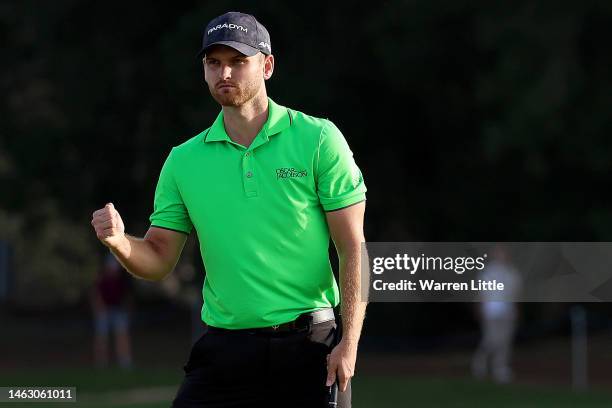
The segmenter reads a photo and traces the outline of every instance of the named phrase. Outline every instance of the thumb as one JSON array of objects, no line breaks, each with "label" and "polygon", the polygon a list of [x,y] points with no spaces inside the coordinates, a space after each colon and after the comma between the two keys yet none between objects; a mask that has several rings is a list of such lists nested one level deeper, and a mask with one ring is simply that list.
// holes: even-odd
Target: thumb
[{"label": "thumb", "polygon": [[336,360],[331,360],[330,355],[328,355],[328,364],[327,369],[328,373],[327,375],[326,386],[330,386],[335,382],[336,378],[336,371],[337,365],[335,361]]},{"label": "thumb", "polygon": [[114,206],[112,202],[110,202],[106,204],[105,207],[105,208],[114,209]]}]

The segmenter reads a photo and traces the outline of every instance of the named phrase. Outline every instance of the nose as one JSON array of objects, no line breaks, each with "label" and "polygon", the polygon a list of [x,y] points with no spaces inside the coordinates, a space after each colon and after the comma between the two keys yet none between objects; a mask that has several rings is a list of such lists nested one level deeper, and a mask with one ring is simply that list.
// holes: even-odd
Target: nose
[{"label": "nose", "polygon": [[223,65],[220,70],[220,76],[222,80],[226,80],[231,78],[231,68],[228,66],[230,65]]}]

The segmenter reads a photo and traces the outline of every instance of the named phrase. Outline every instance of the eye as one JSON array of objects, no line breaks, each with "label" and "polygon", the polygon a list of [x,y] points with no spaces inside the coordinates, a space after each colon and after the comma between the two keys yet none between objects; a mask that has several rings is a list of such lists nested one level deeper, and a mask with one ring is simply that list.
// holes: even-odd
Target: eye
[{"label": "eye", "polygon": [[215,66],[219,64],[219,61],[212,59],[207,59],[206,62],[206,64],[211,66]]}]

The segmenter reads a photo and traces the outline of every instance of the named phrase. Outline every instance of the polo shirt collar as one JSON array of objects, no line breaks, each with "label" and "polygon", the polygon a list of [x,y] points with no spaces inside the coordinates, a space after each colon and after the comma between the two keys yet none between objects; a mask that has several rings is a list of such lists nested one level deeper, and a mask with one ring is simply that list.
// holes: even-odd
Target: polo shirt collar
[{"label": "polo shirt collar", "polygon": [[[277,104],[270,98],[268,98],[268,118],[262,128],[256,139],[263,137],[266,142],[270,136],[271,136],[281,132],[290,126],[292,122],[289,110],[282,106]],[[205,142],[223,141],[232,142],[225,129],[223,121],[223,110],[221,110],[211,127],[205,138]]]},{"label": "polo shirt collar", "polygon": [[267,136],[271,136],[281,132],[290,126],[292,122],[292,119],[289,111],[286,107],[276,104],[272,99],[268,98],[269,104],[268,106],[269,108],[268,120],[264,126]]}]

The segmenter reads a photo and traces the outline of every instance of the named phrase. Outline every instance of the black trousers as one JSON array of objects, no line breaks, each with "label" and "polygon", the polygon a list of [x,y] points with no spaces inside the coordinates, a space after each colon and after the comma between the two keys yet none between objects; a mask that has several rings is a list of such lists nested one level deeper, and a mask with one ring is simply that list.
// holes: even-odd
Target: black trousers
[{"label": "black trousers", "polygon": [[[172,406],[174,408],[182,408],[277,407],[327,408],[327,397],[329,388],[325,384],[327,374],[326,357],[331,351],[336,322],[331,321],[312,325],[300,331],[282,333],[266,333],[247,331],[217,331],[209,327],[200,339],[194,344],[187,363],[184,367],[185,376]],[[338,392],[338,408],[351,408],[351,391],[350,380],[346,392]]]}]

